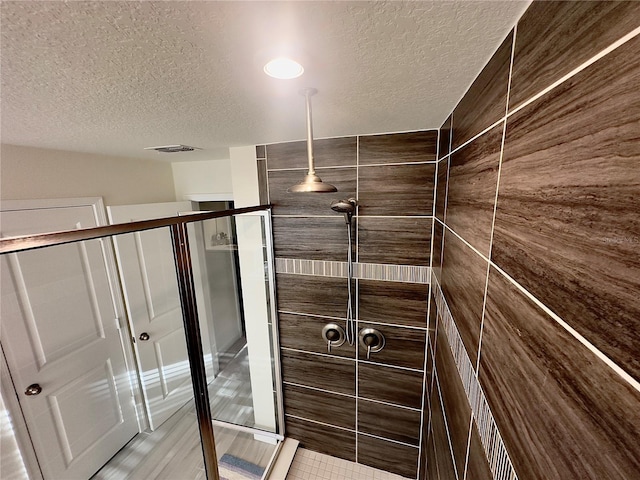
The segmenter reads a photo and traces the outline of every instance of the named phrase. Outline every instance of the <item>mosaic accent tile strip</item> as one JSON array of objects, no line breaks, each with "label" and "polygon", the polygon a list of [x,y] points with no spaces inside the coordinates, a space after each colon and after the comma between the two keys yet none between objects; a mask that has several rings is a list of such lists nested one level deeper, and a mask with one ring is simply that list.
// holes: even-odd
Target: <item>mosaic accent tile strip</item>
[{"label": "mosaic accent tile strip", "polygon": [[[358,279],[425,284],[429,284],[431,276],[430,267],[409,265],[362,263],[354,262],[354,268],[353,277]],[[277,257],[275,261],[276,265],[276,273],[306,275],[347,278],[347,262],[299,259]]]},{"label": "mosaic accent tile strip", "polygon": [[435,276],[431,281],[438,313],[445,331],[455,362],[471,407],[494,480],[517,480],[518,478],[507,452],[496,424],[474,370],[439,284]]}]

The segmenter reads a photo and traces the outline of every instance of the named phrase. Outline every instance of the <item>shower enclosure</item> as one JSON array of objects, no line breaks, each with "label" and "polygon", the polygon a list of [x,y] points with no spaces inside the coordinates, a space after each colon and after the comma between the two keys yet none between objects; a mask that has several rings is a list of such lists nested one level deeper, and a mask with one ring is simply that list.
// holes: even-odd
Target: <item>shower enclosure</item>
[{"label": "shower enclosure", "polygon": [[[270,207],[262,206],[86,228],[90,223],[77,208],[63,222],[68,228],[49,227],[57,233],[33,234],[28,225],[35,210],[19,218],[12,212],[2,212],[3,234],[0,244],[2,267],[2,367],[11,375],[3,378],[3,398],[18,398],[10,408],[12,426],[30,477],[46,479],[127,478],[265,478],[283,440],[284,427],[277,330]],[[221,272],[207,271],[202,258],[217,252],[233,252],[238,261],[237,277],[227,280],[241,289],[243,330],[232,346],[220,346],[222,325],[229,312],[220,308],[208,283]],[[136,309],[145,312],[145,322],[134,323],[131,317]],[[232,234],[220,234],[224,224]],[[43,212],[41,222],[50,219],[49,213]]]}]

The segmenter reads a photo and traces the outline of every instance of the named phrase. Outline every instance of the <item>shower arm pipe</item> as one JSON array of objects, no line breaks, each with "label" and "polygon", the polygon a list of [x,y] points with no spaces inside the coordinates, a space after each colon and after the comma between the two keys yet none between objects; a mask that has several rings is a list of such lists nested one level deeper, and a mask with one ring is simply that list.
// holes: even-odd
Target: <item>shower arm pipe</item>
[{"label": "shower arm pipe", "polygon": [[306,108],[307,141],[308,169],[308,175],[315,175],[314,161],[313,146],[313,138],[312,115],[310,96],[316,94],[317,90],[313,88],[308,88],[303,90],[305,98]]}]

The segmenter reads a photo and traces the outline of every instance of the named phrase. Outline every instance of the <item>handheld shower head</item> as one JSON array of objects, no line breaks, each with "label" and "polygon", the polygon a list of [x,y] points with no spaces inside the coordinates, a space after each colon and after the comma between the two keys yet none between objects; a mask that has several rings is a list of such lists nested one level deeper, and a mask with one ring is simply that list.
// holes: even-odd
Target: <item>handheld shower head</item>
[{"label": "handheld shower head", "polygon": [[351,219],[355,211],[357,204],[356,198],[347,198],[349,199],[336,200],[331,203],[331,209],[339,213],[343,213],[347,224],[351,224]]}]

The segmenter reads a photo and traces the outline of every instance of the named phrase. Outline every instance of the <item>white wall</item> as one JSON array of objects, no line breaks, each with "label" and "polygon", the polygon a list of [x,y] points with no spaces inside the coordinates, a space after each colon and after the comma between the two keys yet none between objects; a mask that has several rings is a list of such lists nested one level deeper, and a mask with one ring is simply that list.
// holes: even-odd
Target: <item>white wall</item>
[{"label": "white wall", "polygon": [[116,205],[175,201],[175,193],[171,165],[166,162],[53,150],[3,144],[0,148],[0,199],[30,199],[88,197],[102,196],[106,205]]},{"label": "white wall", "polygon": [[232,186],[231,163],[229,159],[224,160],[197,161],[187,162],[175,162],[171,164],[174,181],[176,198],[179,200],[188,199],[187,195],[208,194],[229,194],[227,199],[231,199]]}]

